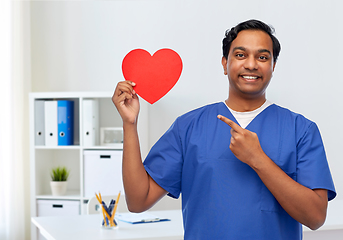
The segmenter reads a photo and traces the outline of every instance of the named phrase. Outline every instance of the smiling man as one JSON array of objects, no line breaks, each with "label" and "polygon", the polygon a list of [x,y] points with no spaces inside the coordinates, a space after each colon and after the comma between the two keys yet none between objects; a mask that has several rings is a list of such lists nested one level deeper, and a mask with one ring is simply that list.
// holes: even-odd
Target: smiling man
[{"label": "smiling man", "polygon": [[[275,66],[276,62],[273,58],[273,43],[271,38],[267,33],[260,30],[247,30],[239,32],[236,38],[231,44],[230,51],[223,54],[225,54],[222,59],[222,64],[224,68],[224,74],[228,75],[230,87],[229,90],[229,97],[226,102],[228,106],[232,105],[232,109],[242,112],[253,110],[262,105],[265,101],[265,91],[271,79]],[[224,42],[228,41],[225,37]],[[253,103],[253,107],[249,105]],[[280,49],[279,44],[277,49]],[[228,49],[224,48],[226,52]]]},{"label": "smiling man", "polygon": [[269,26],[258,20],[250,20],[239,24],[226,33],[223,43],[223,51],[222,64],[229,81],[229,96],[225,101],[205,106],[180,116],[152,148],[143,165],[140,154],[137,127],[139,108],[138,98],[133,89],[134,83],[130,81],[119,82],[113,96],[113,101],[123,119],[124,138],[123,161],[123,179],[128,207],[131,211],[138,212],[146,210],[167,194],[177,199],[182,192],[182,206],[184,221],[185,239],[214,239],[295,240],[302,239],[302,223],[312,229],[317,229],[325,222],[328,200],[333,199],[336,195],[319,130],[314,122],[266,100],[266,90],[271,79],[281,47]]}]

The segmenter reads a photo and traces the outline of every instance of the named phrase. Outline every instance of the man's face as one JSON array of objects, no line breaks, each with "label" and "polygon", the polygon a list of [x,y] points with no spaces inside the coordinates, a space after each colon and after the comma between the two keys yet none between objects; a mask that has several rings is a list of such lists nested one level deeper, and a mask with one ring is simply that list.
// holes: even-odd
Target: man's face
[{"label": "man's face", "polygon": [[231,44],[227,60],[223,56],[222,63],[224,70],[224,74],[228,76],[230,87],[229,91],[230,95],[233,94],[238,97],[249,98],[254,98],[264,96],[267,87],[271,79],[275,64],[273,60],[273,44],[269,35],[263,31],[257,30],[244,30],[239,32],[235,40]]}]

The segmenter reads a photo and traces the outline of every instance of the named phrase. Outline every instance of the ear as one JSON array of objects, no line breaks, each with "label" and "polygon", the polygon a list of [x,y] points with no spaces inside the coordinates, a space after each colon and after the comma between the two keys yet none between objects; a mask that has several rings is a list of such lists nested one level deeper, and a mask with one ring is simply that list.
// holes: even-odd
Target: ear
[{"label": "ear", "polygon": [[223,55],[222,60],[222,64],[224,71],[224,75],[227,75],[227,60]]}]

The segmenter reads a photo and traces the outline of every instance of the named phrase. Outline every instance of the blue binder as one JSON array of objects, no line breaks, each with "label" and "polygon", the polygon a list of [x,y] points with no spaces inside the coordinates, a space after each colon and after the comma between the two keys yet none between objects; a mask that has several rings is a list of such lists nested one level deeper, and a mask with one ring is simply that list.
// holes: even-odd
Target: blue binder
[{"label": "blue binder", "polygon": [[57,112],[58,122],[57,120],[58,126],[58,145],[73,145],[74,135],[74,103],[73,101],[65,100],[61,100],[57,101]]}]

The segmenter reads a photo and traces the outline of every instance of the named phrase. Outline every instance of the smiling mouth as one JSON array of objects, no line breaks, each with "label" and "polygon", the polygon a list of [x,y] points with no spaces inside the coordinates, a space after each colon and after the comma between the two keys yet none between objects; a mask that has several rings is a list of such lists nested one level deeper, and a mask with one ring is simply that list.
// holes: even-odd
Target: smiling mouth
[{"label": "smiling mouth", "polygon": [[261,77],[257,76],[253,76],[245,75],[240,75],[240,77],[244,78],[246,80],[255,80]]}]

